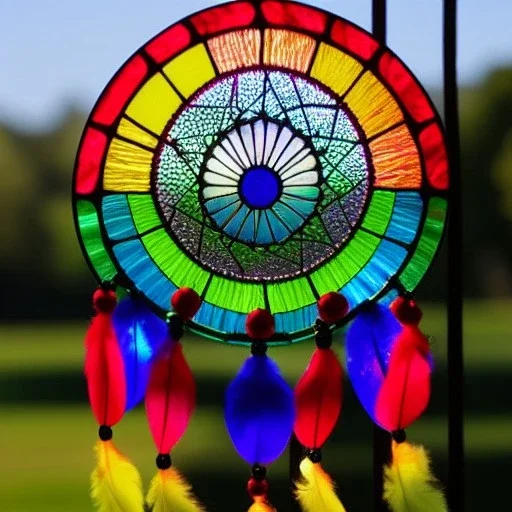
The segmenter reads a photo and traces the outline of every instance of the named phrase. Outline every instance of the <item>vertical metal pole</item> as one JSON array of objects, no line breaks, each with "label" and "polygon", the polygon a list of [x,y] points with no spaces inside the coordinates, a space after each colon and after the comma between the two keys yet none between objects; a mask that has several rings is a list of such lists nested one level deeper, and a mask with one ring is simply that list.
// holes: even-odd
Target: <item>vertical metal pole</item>
[{"label": "vertical metal pole", "polygon": [[444,0],[444,96],[445,124],[451,173],[450,196],[450,211],[448,231],[448,356],[449,413],[449,476],[447,496],[450,510],[454,512],[463,512],[465,503],[463,397],[464,375],[463,348],[463,261],[464,257],[463,238],[462,184],[460,162],[460,139],[459,130],[456,50],[457,26],[457,0]]},{"label": "vertical metal pole", "polygon": [[[388,508],[383,499],[383,467],[391,460],[391,435],[374,424],[373,429],[373,490],[374,512],[387,512]],[[387,15],[386,8],[386,0],[372,0],[372,32],[376,39],[383,44],[386,44]]]}]

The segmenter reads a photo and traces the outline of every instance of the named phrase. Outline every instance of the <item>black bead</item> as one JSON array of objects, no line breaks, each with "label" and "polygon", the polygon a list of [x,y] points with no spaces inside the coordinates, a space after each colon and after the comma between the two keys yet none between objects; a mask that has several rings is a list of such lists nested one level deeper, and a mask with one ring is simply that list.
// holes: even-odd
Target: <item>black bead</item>
[{"label": "black bead", "polygon": [[99,428],[98,434],[100,438],[102,441],[106,441],[111,440],[113,436],[113,433],[112,428],[106,425],[101,425]]},{"label": "black bead", "polygon": [[174,313],[170,313],[167,317],[166,321],[167,323],[169,333],[172,339],[177,340],[182,339],[184,331],[183,328],[183,321],[178,315]]},{"label": "black bead", "polygon": [[322,458],[322,454],[320,449],[309,449],[306,451],[306,455],[310,460],[310,461],[314,463],[318,463],[321,462]]},{"label": "black bead", "polygon": [[262,341],[253,341],[251,345],[251,354],[254,356],[262,356],[266,354],[267,350],[267,346],[266,342]]},{"label": "black bead", "polygon": [[401,429],[392,432],[392,436],[395,442],[399,444],[405,442],[406,440],[406,434],[405,430]]},{"label": "black bead", "polygon": [[109,280],[111,281],[102,281],[100,284],[100,288],[105,291],[115,291],[116,287],[116,284],[114,280]]},{"label": "black bead", "polygon": [[318,348],[323,349],[327,349],[331,347],[332,343],[332,332],[327,323],[320,319],[317,319],[313,328],[315,333],[315,341]]},{"label": "black bead", "polygon": [[170,468],[172,464],[172,462],[171,458],[169,454],[158,454],[156,458],[156,464],[158,468],[158,469],[165,470]]},{"label": "black bead", "polygon": [[259,481],[264,480],[266,476],[266,469],[265,467],[258,464],[254,464],[251,469],[251,473],[253,478]]}]

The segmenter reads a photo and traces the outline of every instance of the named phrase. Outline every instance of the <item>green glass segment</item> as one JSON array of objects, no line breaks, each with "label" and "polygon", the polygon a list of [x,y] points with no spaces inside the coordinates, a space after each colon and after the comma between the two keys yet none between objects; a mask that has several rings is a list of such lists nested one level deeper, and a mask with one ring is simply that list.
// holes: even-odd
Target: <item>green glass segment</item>
[{"label": "green glass segment", "polygon": [[306,278],[301,278],[277,284],[268,284],[267,290],[270,309],[273,314],[295,310],[315,303],[316,299]]},{"label": "green glass segment", "polygon": [[386,232],[392,214],[395,198],[395,193],[390,191],[374,190],[369,206],[362,225],[365,228],[375,233],[382,235]]},{"label": "green glass segment", "polygon": [[117,273],[116,269],[103,243],[97,211],[95,207],[91,202],[84,200],[78,200],[76,204],[79,229],[84,246],[91,262],[101,280],[111,280]]},{"label": "green glass segment", "polygon": [[127,196],[134,223],[138,232],[143,233],[161,224],[159,216],[155,208],[154,202],[152,198],[149,194],[147,195],[132,194]]},{"label": "green glass segment", "polygon": [[169,279],[172,282],[179,287],[190,287],[200,294],[202,293],[208,280],[210,273],[204,270],[187,257],[162,228],[142,237],[142,241],[150,255],[156,264]]},{"label": "green glass segment", "polygon": [[263,285],[259,284],[251,284],[234,281],[218,276],[214,276],[211,282],[205,297],[206,301],[225,309],[242,313],[247,313],[258,308],[265,308]]},{"label": "green glass segment", "polygon": [[363,231],[358,231],[354,237],[342,251],[328,263],[310,275],[315,287],[320,295],[330,292],[339,290],[353,278],[359,271],[370,259],[380,242],[378,237]]},{"label": "green glass segment", "polygon": [[417,287],[431,263],[435,255],[442,236],[446,218],[447,206],[447,201],[439,197],[433,197],[429,200],[427,215],[417,248],[409,262],[399,277],[401,284],[409,291],[413,291]]}]

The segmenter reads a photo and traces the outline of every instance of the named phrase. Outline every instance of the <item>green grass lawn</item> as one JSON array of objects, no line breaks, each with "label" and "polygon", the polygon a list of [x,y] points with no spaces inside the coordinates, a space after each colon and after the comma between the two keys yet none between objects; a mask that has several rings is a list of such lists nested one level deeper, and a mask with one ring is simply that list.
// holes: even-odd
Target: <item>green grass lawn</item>
[{"label": "green grass lawn", "polygon": [[[2,460],[0,467],[0,512],[79,512],[92,510],[88,494],[88,477],[93,464],[92,449],[97,427],[87,406],[81,367],[83,356],[83,336],[86,326],[87,325],[0,326],[0,444]],[[466,401],[466,430],[468,490],[468,511],[478,510],[486,506],[489,511],[500,510],[507,496],[506,491],[512,467],[512,409],[510,400],[512,349],[510,340],[509,315],[512,302],[480,302],[467,304],[465,313]],[[248,503],[244,488],[250,470],[235,454],[224,427],[221,410],[224,388],[248,353],[245,348],[221,346],[198,338],[185,341],[186,352],[198,381],[198,409],[189,429],[173,454],[176,466],[183,470],[211,511],[241,511]],[[325,465],[337,478],[348,512],[371,511],[371,426],[347,383],[344,410],[338,427],[324,454]],[[428,412],[409,432],[411,440],[424,443],[431,451],[437,474],[445,481],[447,473],[447,431],[446,318],[442,306],[425,307],[424,331],[433,337],[433,349],[437,362],[433,382],[433,398]],[[143,408],[130,411],[114,431],[117,446],[136,463],[146,484],[154,473],[154,449],[145,422]],[[279,363],[287,379],[293,384],[306,365],[312,348],[310,342],[291,347],[271,349],[270,353]],[[288,510],[287,461],[284,457],[269,470],[272,497],[280,512]],[[342,336],[337,346],[342,356]]]}]

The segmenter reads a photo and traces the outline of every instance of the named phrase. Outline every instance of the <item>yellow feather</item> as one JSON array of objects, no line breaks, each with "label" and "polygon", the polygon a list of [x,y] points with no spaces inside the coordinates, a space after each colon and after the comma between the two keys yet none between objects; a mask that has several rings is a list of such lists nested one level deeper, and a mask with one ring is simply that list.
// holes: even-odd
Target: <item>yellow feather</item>
[{"label": "yellow feather", "polygon": [[266,497],[255,497],[254,502],[248,510],[248,512],[276,512],[276,510],[266,499]]},{"label": "yellow feather", "polygon": [[448,512],[446,501],[437,481],[430,469],[430,461],[426,450],[421,446],[415,446],[404,442],[399,444],[393,442],[393,457],[392,464],[384,468],[384,497],[393,512]]},{"label": "yellow feather", "polygon": [[204,512],[204,509],[193,495],[190,486],[177,470],[171,467],[165,470],[159,470],[151,482],[149,491],[147,497],[147,502],[153,512]]},{"label": "yellow feather", "polygon": [[301,463],[300,468],[303,479],[296,483],[296,497],[304,512],[345,512],[345,509],[335,492],[333,483],[331,478],[323,469],[319,463],[313,463],[306,457]]},{"label": "yellow feather", "polygon": [[117,450],[111,441],[99,441],[95,445],[95,451],[97,459],[97,464],[91,476],[91,495],[99,512],[143,512],[144,508],[141,478],[137,470],[131,462]]}]

